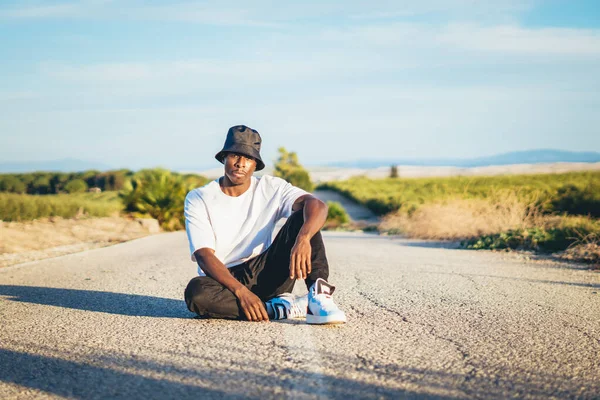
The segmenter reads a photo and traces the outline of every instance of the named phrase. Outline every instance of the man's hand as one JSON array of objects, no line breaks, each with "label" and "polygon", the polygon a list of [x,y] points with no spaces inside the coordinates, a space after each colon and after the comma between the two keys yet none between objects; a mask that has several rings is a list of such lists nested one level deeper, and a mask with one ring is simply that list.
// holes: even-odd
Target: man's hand
[{"label": "man's hand", "polygon": [[290,279],[306,279],[311,270],[311,247],[309,238],[298,236],[290,254]]},{"label": "man's hand", "polygon": [[241,286],[239,290],[237,290],[234,293],[238,299],[241,307],[248,321],[270,321],[266,310],[264,304],[261,299],[244,286]]}]

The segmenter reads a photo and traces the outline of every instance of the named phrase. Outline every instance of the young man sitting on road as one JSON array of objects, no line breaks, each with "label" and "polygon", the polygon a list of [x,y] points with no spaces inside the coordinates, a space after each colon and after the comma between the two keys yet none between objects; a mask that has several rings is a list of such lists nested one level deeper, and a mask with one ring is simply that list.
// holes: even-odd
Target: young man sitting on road
[{"label": "young man sitting on road", "polygon": [[[190,281],[185,291],[185,300],[189,310],[205,317],[238,319],[243,318],[252,321],[305,317],[307,323],[316,324],[345,323],[345,314],[335,304],[331,296],[335,287],[327,282],[328,265],[320,229],[324,224],[327,216],[327,205],[309,193],[277,177],[265,175],[260,178],[253,176],[254,171],[262,170],[265,166],[260,156],[261,138],[256,130],[241,125],[229,128],[223,149],[214,157],[224,165],[224,176],[188,193],[185,200],[185,216],[192,261],[197,261],[199,276]],[[304,279],[308,289],[308,295],[296,297],[291,294],[296,279]],[[288,219],[273,241],[272,236],[276,222],[283,217]]]}]

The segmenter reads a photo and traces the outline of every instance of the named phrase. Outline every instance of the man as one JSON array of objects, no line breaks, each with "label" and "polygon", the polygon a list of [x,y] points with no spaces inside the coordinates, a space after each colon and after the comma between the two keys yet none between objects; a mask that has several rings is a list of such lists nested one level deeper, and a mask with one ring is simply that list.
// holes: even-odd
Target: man
[{"label": "man", "polygon": [[[317,324],[346,323],[345,314],[335,304],[331,296],[335,287],[327,282],[328,264],[320,229],[324,225],[327,215],[327,205],[309,193],[279,178],[266,175],[259,178],[252,175],[265,167],[260,155],[261,139],[259,132],[240,124],[229,129],[223,149],[214,157],[224,165],[224,176],[189,192],[185,200],[185,219],[192,260],[197,262],[199,275],[190,281],[185,291],[185,300],[189,310],[205,317],[241,319],[252,321],[267,321],[271,319],[306,318],[307,323]],[[296,279],[304,279],[309,292],[306,296],[295,297],[291,293]],[[288,219],[273,241],[272,236],[276,222],[283,217]]]}]

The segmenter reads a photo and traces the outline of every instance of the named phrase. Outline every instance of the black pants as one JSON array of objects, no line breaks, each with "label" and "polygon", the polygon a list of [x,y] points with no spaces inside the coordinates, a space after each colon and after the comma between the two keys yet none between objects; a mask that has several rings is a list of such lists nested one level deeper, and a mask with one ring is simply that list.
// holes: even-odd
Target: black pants
[{"label": "black pants", "polygon": [[[269,248],[258,256],[229,269],[233,276],[264,301],[281,294],[292,291],[295,281],[289,278],[290,254],[298,234],[304,222],[303,217],[303,211],[299,210],[293,213],[283,226]],[[237,299],[232,292],[212,278],[207,276],[198,276],[191,280],[185,290],[185,300],[189,310],[205,317],[237,319],[245,318]],[[321,233],[319,231],[309,240],[312,248],[311,257],[312,270],[305,281],[308,289],[319,277],[327,280],[329,269]]]}]

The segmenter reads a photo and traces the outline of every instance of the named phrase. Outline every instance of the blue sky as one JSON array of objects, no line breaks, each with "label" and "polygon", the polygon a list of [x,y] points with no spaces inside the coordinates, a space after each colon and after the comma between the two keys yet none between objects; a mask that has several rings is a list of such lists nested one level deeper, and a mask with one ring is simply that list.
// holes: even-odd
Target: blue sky
[{"label": "blue sky", "polygon": [[459,0],[381,1],[227,1],[203,2],[127,0],[51,1],[2,1],[0,11],[0,162],[73,158],[99,161],[115,167],[141,168],[160,165],[170,168],[203,168],[218,166],[212,157],[222,146],[226,131],[231,125],[246,124],[258,130],[263,138],[263,157],[269,165],[280,145],[297,152],[307,166],[363,158],[469,158],[517,150],[548,148],[578,151],[600,151],[600,7],[597,1]]}]

